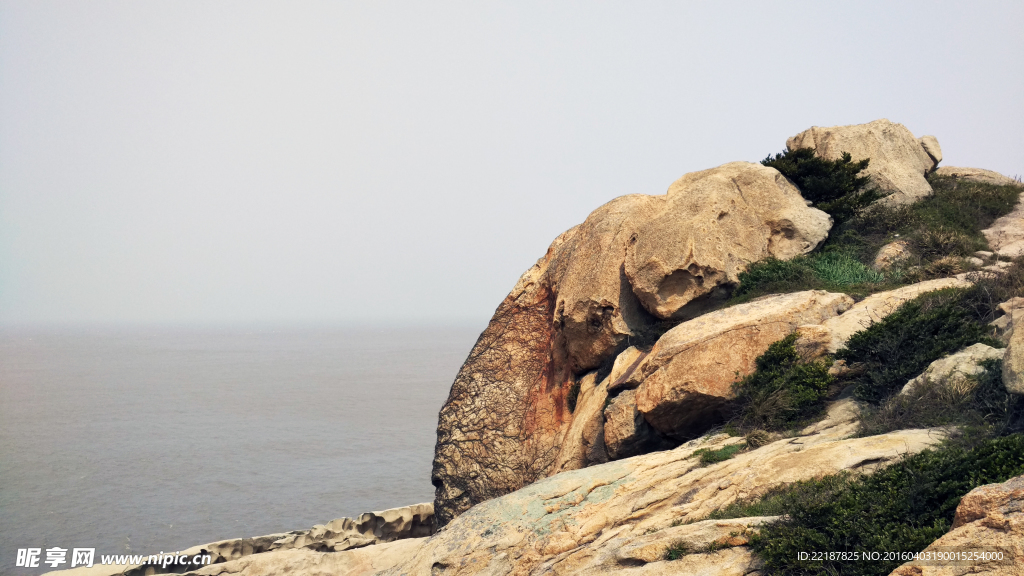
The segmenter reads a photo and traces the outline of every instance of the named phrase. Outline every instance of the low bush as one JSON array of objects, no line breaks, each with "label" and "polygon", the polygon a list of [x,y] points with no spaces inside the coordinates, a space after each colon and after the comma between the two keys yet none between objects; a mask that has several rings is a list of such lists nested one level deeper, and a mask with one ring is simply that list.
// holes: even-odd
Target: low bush
[{"label": "low bush", "polygon": [[738,413],[735,419],[743,429],[777,430],[789,427],[819,414],[823,411],[828,390],[834,379],[828,372],[830,362],[826,360],[803,362],[796,351],[794,344],[798,336],[794,333],[771,345],[756,361],[756,370],[734,385]]},{"label": "low bush", "polygon": [[794,183],[800,190],[804,198],[811,201],[815,207],[830,214],[836,224],[847,221],[862,209],[883,196],[880,192],[867,186],[869,179],[858,174],[870,164],[868,158],[854,163],[849,153],[843,153],[840,160],[826,160],[815,155],[813,149],[802,148],[786,151],[766,158],[760,163],[776,169]]},{"label": "low bush", "polygon": [[853,335],[848,341],[845,348],[838,351],[836,357],[851,366],[858,365],[858,372],[847,381],[856,386],[855,393],[859,399],[877,403],[899,390],[906,382],[920,374],[931,362],[974,343],[982,342],[995,346],[1003,345],[987,335],[989,329],[984,323],[982,306],[978,306],[976,290],[948,289],[924,294],[904,304],[884,319]]},{"label": "low bush", "polygon": [[812,551],[888,551],[919,552],[949,530],[957,506],[962,496],[977,486],[1004,481],[1024,473],[1024,434],[1015,434],[980,442],[972,447],[949,445],[910,456],[869,476],[844,475],[799,483],[774,491],[758,503],[735,504],[732,511],[744,514],[786,514],[783,520],[765,526],[750,538],[750,546],[765,562],[764,575],[834,574],[839,575],[886,575],[902,563],[898,560],[859,562],[801,560],[798,553]]},{"label": "low bush", "polygon": [[869,407],[862,413],[860,435],[867,436],[881,434],[900,429],[925,428],[954,425],[972,427],[976,434],[980,432],[987,436],[996,436],[1024,430],[1024,397],[1007,392],[1002,381],[1002,364],[1000,360],[986,360],[981,363],[984,369],[980,375],[952,385],[929,382],[917,384],[911,394],[895,394],[876,407]]},{"label": "low bush", "polygon": [[733,294],[733,299],[748,298],[765,294],[790,292],[813,289],[845,290],[861,285],[880,284],[886,281],[884,274],[872,270],[862,263],[849,251],[832,250],[806,256],[802,256],[786,261],[770,258],[753,264],[739,275],[740,282]]}]

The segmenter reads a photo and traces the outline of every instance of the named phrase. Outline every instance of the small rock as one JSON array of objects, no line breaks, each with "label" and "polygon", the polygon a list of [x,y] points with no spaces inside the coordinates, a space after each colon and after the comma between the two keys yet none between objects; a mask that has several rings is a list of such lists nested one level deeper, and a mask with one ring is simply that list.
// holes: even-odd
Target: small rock
[{"label": "small rock", "polygon": [[881,247],[875,257],[872,265],[873,269],[880,271],[885,270],[908,259],[912,256],[908,242],[904,240],[896,240]]},{"label": "small rock", "polygon": [[981,258],[973,257],[969,257],[964,260],[973,266],[977,266],[979,267],[984,265],[986,263]]},{"label": "small rock", "polygon": [[614,460],[668,448],[672,445],[659,436],[644,419],[642,414],[637,410],[635,399],[636,390],[626,390],[614,398],[604,412],[605,417],[604,428],[604,442],[609,458]]},{"label": "small rock", "polygon": [[992,259],[995,255],[995,253],[990,251],[983,251],[979,250],[974,253],[975,256],[986,260]]},{"label": "small rock", "polygon": [[991,347],[981,343],[977,343],[951,355],[932,362],[922,374],[909,381],[899,393],[905,395],[912,394],[916,388],[928,382],[952,389],[961,388],[968,384],[971,378],[980,374],[985,371],[979,363],[984,360],[1002,358],[1006,350]]}]

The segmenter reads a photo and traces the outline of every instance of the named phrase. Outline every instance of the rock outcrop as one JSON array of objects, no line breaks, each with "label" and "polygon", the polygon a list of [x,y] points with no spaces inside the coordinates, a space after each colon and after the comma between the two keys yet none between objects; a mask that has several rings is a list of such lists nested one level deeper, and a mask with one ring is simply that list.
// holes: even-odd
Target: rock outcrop
[{"label": "rock outcrop", "polygon": [[465,362],[440,413],[432,478],[438,522],[441,526],[472,505],[515,490],[572,462],[559,460],[560,444],[575,418],[566,401],[575,380],[614,358],[635,337],[660,319],[689,317],[698,314],[708,302],[725,296],[749,263],[768,257],[789,258],[809,251],[825,239],[832,221],[827,214],[807,206],[796,188],[776,170],[752,163],[736,162],[685,176],[671,186],[665,196],[634,195],[617,198],[594,211],[584,223],[560,235],[536,265],[526,272],[501,304]]},{"label": "rock outcrop", "polygon": [[[754,528],[765,519],[734,520],[732,529],[692,524],[704,520],[709,513],[741,498],[753,498],[778,485],[846,470],[868,472],[939,442],[944,437],[940,430],[908,430],[864,438],[848,438],[858,427],[856,404],[844,399],[831,407],[828,418],[794,437],[779,440],[720,463],[703,466],[695,453],[700,448],[717,449],[744,441],[724,434],[701,438],[672,449],[566,472],[542,479],[513,493],[481,503],[454,519],[415,551],[414,555],[383,574],[431,574],[441,576],[531,574],[745,574],[757,568],[757,561],[742,543],[743,527]],[[732,531],[738,533],[728,549],[688,555],[680,560],[663,560],[668,547],[687,538],[694,543],[731,536]]]},{"label": "rock outcrop", "polygon": [[[1011,212],[995,220],[989,228],[982,230],[991,250],[1000,256],[1011,258],[1016,258],[1024,255],[1024,201],[1019,200]],[[1011,183],[1021,187],[1021,183],[1006,178],[995,173],[991,173],[1004,179],[1001,185],[1008,185]]]},{"label": "rock outcrop", "polygon": [[998,360],[1003,358],[1005,350],[991,347],[981,343],[977,343],[962,350],[933,362],[926,368],[924,372],[911,380],[904,386],[900,393],[905,395],[910,394],[923,385],[930,384],[942,387],[949,390],[965,393],[973,388],[972,379],[983,373],[984,368],[979,364],[986,360]]},{"label": "rock outcrop", "polygon": [[880,119],[866,124],[828,127],[813,127],[788,139],[786,144],[789,149],[811,148],[821,157],[832,160],[840,159],[844,152],[850,153],[854,161],[870,159],[869,165],[862,174],[869,177],[872,185],[891,195],[883,201],[894,204],[908,204],[930,195],[934,192],[925,177],[941,159],[941,152],[934,137],[923,137],[921,142],[904,126],[885,119]]},{"label": "rock outcrop", "polygon": [[1007,185],[1024,186],[1021,181],[1010,178],[997,172],[978,168],[952,167],[945,166],[935,169],[935,174],[939,176],[950,177],[969,182],[974,182],[997,185]]},{"label": "rock outcrop", "polygon": [[753,372],[756,358],[765,352],[770,345],[795,331],[799,325],[821,323],[849,309],[855,303],[848,295],[819,291],[805,291],[796,293],[770,296],[710,313],[678,325],[662,336],[632,378],[639,383],[635,399],[637,409],[651,426],[665,436],[679,440],[691,438],[723,418],[722,410],[734,396],[732,386],[736,380]]},{"label": "rock outcrop", "polygon": [[1024,394],[1024,330],[1019,327],[1015,327],[1010,335],[1008,344],[1003,357],[1003,382],[1008,392],[1016,394]]},{"label": "rock outcrop", "polygon": [[1024,476],[1019,476],[1002,483],[985,485],[976,488],[963,497],[957,509],[951,530],[926,548],[923,552],[960,551],[977,551],[1001,552],[1004,559],[989,561],[964,561],[948,562],[920,561],[908,562],[892,572],[890,576],[959,576],[965,574],[1012,576],[1024,576]]}]

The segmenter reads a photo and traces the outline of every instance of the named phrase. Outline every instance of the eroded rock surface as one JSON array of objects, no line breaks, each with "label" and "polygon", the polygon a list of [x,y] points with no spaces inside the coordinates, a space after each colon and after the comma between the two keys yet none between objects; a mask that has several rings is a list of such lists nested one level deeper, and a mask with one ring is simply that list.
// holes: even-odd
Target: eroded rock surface
[{"label": "eroded rock surface", "polygon": [[939,176],[951,177],[965,181],[997,185],[1009,185],[1024,186],[1020,181],[1006,176],[994,171],[976,168],[954,167],[945,166],[936,169],[934,173]]},{"label": "eroded rock surface", "polygon": [[582,224],[559,236],[536,265],[524,274],[499,307],[458,374],[440,415],[432,479],[436,489],[436,511],[440,526],[475,504],[515,490],[534,480],[580,461],[563,455],[561,443],[576,417],[567,408],[566,398],[575,379],[611,360],[635,334],[661,318],[695,315],[707,301],[723,295],[749,263],[770,256],[786,259],[811,250],[825,238],[832,221],[827,214],[807,206],[796,188],[775,170],[753,163],[737,162],[684,176],[663,196],[634,195],[618,198],[597,209]]},{"label": "eroded rock surface", "polygon": [[[813,127],[786,140],[788,149],[813,148],[818,156],[832,160],[839,160],[844,152],[850,153],[854,161],[870,158],[869,166],[861,173],[869,177],[872,185],[885,192],[892,193],[884,202],[896,204],[908,204],[930,195],[934,192],[924,176],[938,163],[904,125],[880,119],[866,124],[828,127]],[[933,154],[938,150],[938,142],[934,141]],[[941,151],[937,152],[941,160]]]},{"label": "eroded rock surface", "polygon": [[1008,392],[1018,394],[1024,394],[1024,330],[1019,327],[1015,327],[1010,335],[1008,344],[1003,357],[1003,382]]},{"label": "eroded rock surface", "polygon": [[1018,576],[1024,575],[1024,476],[1019,476],[1002,483],[980,486],[965,495],[958,506],[951,530],[927,547],[924,551],[959,550],[963,551],[972,550],[978,551],[997,547],[1004,551],[1008,561],[998,562],[971,562],[958,565],[922,565],[918,562],[910,562],[892,571],[891,576],[959,576],[967,574]]},{"label": "eroded rock surface", "polygon": [[[408,558],[383,574],[430,574],[438,576],[560,574],[745,574],[757,568],[756,561],[738,538],[735,546],[712,554],[694,554],[675,561],[662,560],[668,546],[689,531],[708,534],[714,527],[692,525],[687,528],[678,525],[703,520],[709,513],[741,498],[757,497],[774,486],[845,470],[870,471],[939,442],[944,435],[938,430],[906,430],[873,437],[848,438],[858,426],[856,404],[846,400],[833,406],[827,419],[803,431],[801,436],[776,441],[716,464],[702,466],[694,452],[701,448],[717,449],[744,441],[722,434],[692,441],[674,449],[601,464],[545,478],[510,494],[481,503],[453,520]],[[760,520],[746,519],[753,526]]]},{"label": "eroded rock surface", "polygon": [[[1014,258],[1024,255],[1024,197],[1015,206],[1011,212],[995,220],[989,228],[982,230],[991,250],[1000,256]],[[1024,186],[1020,183],[992,172],[990,178],[1000,185],[1009,185]],[[986,182],[986,180],[978,178],[967,178],[976,181]]]},{"label": "eroded rock surface", "polygon": [[736,380],[753,372],[756,358],[766,351],[771,344],[783,338],[805,324],[819,324],[849,309],[855,302],[847,295],[814,290],[766,297],[710,313],[680,324],[667,332],[658,340],[647,359],[639,366],[635,378],[640,382],[635,399],[637,409],[654,429],[667,436],[680,440],[693,437],[722,418],[721,410],[734,395],[732,385]]}]

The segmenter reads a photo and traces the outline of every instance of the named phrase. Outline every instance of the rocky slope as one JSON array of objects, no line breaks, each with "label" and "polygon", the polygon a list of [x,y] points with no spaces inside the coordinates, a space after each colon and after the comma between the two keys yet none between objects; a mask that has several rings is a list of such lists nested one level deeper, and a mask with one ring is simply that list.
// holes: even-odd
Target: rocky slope
[{"label": "rocky slope", "polygon": [[[211,552],[215,563],[194,574],[476,575],[579,574],[760,574],[764,564],[748,545],[756,533],[780,517],[751,515],[724,520],[706,517],[732,503],[749,501],[780,487],[841,472],[860,477],[937,444],[957,431],[951,428],[916,428],[857,438],[865,405],[835,390],[823,420],[785,433],[753,432],[745,438],[722,433],[720,426],[735,407],[734,381],[756,371],[756,360],[774,343],[795,332],[794,348],[804,362],[828,356],[917,296],[938,290],[969,287],[983,277],[1003,274],[1010,264],[992,259],[1019,255],[1024,244],[1024,202],[983,231],[993,252],[979,252],[971,273],[950,274],[854,298],[838,291],[800,290],[721,307],[748,266],[771,257],[783,261],[811,252],[828,237],[833,219],[804,200],[796,186],[774,169],[741,161],[683,176],[662,196],[631,195],[612,200],[556,239],[500,305],[459,372],[440,414],[432,477],[436,502],[337,520],[305,531],[214,543],[189,550]],[[870,184],[889,193],[884,205],[907,205],[934,193],[926,176],[943,158],[936,138],[915,138],[904,126],[880,119],[864,125],[809,129],[787,140],[789,148],[810,147],[822,158],[869,158]],[[975,489],[961,501],[953,528],[931,547],[998,545],[1009,550],[1016,563],[940,567],[908,563],[892,574],[1021,574],[1021,478]],[[983,361],[1002,360],[1002,386],[1013,395],[1024,392],[1024,330],[1013,329],[1024,314],[1024,297],[1001,303],[1000,314],[986,329],[1009,345],[1005,350],[978,343],[922,366],[916,378],[901,381],[902,395],[912,400],[939,387],[964,395],[977,387]],[[983,169],[938,169],[956,181],[1019,186],[1017,182]],[[886,245],[873,262],[880,271],[896,267],[912,250],[904,239]],[[160,573],[151,567],[134,566],[126,574]],[[68,573],[104,575],[113,572],[72,570]],[[857,369],[836,363],[833,374]]]}]

